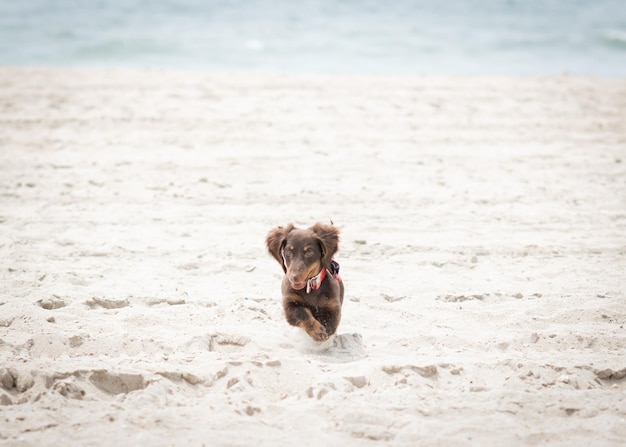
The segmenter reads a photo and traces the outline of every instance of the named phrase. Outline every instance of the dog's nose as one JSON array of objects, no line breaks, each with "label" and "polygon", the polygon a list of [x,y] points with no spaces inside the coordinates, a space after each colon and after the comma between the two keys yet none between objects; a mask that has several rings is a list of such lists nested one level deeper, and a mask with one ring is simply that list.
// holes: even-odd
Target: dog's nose
[{"label": "dog's nose", "polygon": [[300,277],[300,275],[295,273],[290,276],[290,280],[293,284],[293,282],[298,282]]}]

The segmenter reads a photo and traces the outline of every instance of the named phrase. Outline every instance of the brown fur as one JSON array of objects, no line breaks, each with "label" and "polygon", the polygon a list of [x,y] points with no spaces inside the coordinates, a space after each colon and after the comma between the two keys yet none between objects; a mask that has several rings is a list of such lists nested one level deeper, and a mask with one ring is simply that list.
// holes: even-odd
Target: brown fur
[{"label": "brown fur", "polygon": [[266,244],[269,252],[280,264],[285,274],[282,283],[283,306],[288,324],[302,328],[315,341],[324,341],[335,333],[340,321],[344,291],[344,287],[341,280],[327,274],[319,289],[306,291],[307,280],[314,277],[324,268],[331,268],[331,261],[338,248],[339,230],[334,226],[317,223],[306,229],[298,229],[292,224],[272,229],[266,237]]}]

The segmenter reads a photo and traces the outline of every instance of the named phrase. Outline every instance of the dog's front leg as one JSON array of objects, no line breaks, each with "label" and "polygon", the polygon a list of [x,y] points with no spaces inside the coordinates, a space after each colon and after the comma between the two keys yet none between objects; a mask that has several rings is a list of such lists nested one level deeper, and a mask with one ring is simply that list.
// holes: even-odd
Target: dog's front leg
[{"label": "dog's front leg", "polygon": [[299,327],[306,331],[309,336],[314,340],[320,342],[325,341],[330,337],[323,325],[313,317],[311,311],[300,303],[286,298],[284,301],[284,308],[286,317],[289,324]]}]

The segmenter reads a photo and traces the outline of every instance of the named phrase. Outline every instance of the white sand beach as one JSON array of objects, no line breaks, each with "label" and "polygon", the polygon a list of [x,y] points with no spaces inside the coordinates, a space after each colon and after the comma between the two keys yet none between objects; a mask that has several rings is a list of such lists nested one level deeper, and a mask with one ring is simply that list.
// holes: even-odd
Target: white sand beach
[{"label": "white sand beach", "polygon": [[[481,445],[620,446],[626,438],[626,79],[563,77],[485,78],[219,75],[151,70],[1,68],[0,73],[0,445],[13,446],[448,446]],[[347,293],[337,337],[319,346],[285,321],[280,298],[281,267],[267,253],[263,239],[271,228],[291,222],[306,227],[317,221],[334,223],[342,232],[338,260]]]}]

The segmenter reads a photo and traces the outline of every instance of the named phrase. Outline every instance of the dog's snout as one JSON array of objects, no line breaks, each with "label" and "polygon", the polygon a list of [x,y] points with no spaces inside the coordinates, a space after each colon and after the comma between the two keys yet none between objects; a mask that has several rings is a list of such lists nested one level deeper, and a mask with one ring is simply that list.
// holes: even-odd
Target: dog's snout
[{"label": "dog's snout", "polygon": [[292,283],[299,282],[301,281],[303,274],[300,272],[297,272],[290,274],[289,278]]},{"label": "dog's snout", "polygon": [[293,271],[293,270],[289,272],[288,277],[292,287],[298,290],[304,288],[306,281],[306,271],[300,270]]}]

